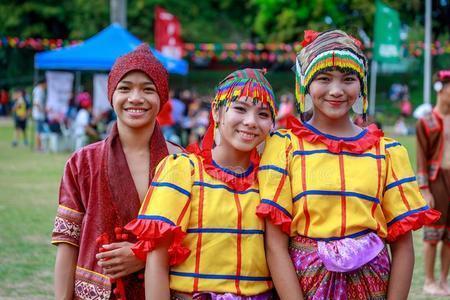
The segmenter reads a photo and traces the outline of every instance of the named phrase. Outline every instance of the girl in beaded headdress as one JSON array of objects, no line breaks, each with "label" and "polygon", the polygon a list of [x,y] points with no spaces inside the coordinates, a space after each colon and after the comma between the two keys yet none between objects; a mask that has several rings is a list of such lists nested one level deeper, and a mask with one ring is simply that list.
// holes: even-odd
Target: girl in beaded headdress
[{"label": "girl in beaded headdress", "polygon": [[264,242],[264,221],[255,215],[256,207],[260,201],[256,175],[259,164],[259,156],[256,147],[263,142],[273,126],[275,117],[274,94],[262,71],[253,69],[245,69],[231,73],[218,86],[216,95],[212,103],[212,121],[201,144],[188,148],[191,153],[169,156],[160,164],[137,219],[125,227],[138,236],[139,242],[133,249],[137,256],[147,260],[145,278],[147,299],[261,299],[272,299],[272,285],[265,257]]},{"label": "girl in beaded headdress", "polygon": [[[394,140],[384,137],[382,132],[373,125],[367,128],[360,128],[353,124],[349,114],[352,108],[365,116],[367,105],[367,61],[359,46],[359,42],[344,32],[335,30],[321,33],[307,31],[303,47],[296,59],[296,96],[301,114],[310,109],[314,110],[311,119],[307,122],[291,119],[287,129],[276,132],[267,140],[258,175],[262,200],[256,212],[260,216],[266,218],[266,248],[268,263],[276,289],[282,299],[299,299],[292,292],[299,283],[305,299],[406,299],[410,288],[414,259],[411,231],[433,222],[439,217],[439,213],[429,208],[420,193],[405,148]],[[388,256],[386,244],[390,245],[392,260]]]}]

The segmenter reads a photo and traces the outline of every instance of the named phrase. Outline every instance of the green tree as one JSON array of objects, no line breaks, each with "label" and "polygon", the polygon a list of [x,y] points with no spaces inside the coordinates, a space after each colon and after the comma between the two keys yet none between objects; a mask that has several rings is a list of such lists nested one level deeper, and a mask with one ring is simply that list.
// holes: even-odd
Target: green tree
[{"label": "green tree", "polygon": [[[291,42],[303,39],[303,31],[309,29],[320,31],[335,28],[339,28],[354,34],[361,28],[371,37],[373,33],[373,25],[375,9],[374,1],[358,0],[342,0],[338,1],[324,0],[307,0],[294,1],[284,0],[252,0],[251,5],[256,12],[255,22],[253,28],[257,35],[262,39],[266,41],[279,42]],[[402,21],[407,24],[412,24],[418,21],[416,16],[422,15],[423,5],[421,0],[385,0],[384,2],[400,12]]]}]

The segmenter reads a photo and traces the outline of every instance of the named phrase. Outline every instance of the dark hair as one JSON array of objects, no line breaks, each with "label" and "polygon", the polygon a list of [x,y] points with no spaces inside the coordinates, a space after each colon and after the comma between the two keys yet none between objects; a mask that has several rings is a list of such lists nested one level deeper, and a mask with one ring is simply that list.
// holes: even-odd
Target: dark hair
[{"label": "dark hair", "polygon": [[448,84],[449,82],[450,84],[450,76],[442,76],[439,74],[443,71],[440,71],[436,72],[433,76],[433,82],[435,82],[439,81],[444,85]]}]

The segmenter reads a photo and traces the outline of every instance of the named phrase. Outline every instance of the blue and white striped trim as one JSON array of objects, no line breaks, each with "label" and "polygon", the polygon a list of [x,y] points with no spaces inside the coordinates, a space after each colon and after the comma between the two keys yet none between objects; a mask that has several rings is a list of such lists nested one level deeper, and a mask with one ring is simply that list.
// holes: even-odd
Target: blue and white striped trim
[{"label": "blue and white striped trim", "polygon": [[226,274],[212,274],[196,273],[182,272],[174,271],[170,271],[170,275],[184,277],[188,277],[205,279],[228,280],[254,281],[270,281],[271,277],[248,276],[224,275]]},{"label": "blue and white striped trim", "polygon": [[354,197],[362,199],[376,203],[380,203],[379,199],[378,198],[359,193],[356,192],[342,191],[320,190],[307,190],[297,195],[293,198],[293,202],[295,202],[299,200],[303,197],[307,195],[314,195],[335,196],[343,196]]},{"label": "blue and white striped trim", "polygon": [[167,223],[173,226],[176,226],[174,222],[173,222],[169,219],[162,216],[154,215],[138,215],[137,219],[151,220],[160,221]]},{"label": "blue and white striped trim", "polygon": [[388,191],[388,190],[400,185],[404,184],[402,183],[412,182],[416,181],[416,177],[414,176],[406,178],[404,178],[402,179],[389,184],[385,187],[384,192]]},{"label": "blue and white striped trim", "polygon": [[389,222],[387,224],[388,228],[389,227],[398,221],[399,221],[409,216],[419,212],[425,211],[429,209],[429,208],[427,205],[417,209],[411,210],[400,215],[396,217]]},{"label": "blue and white striped trim", "polygon": [[270,205],[276,208],[282,212],[287,216],[292,219],[292,215],[283,207],[277,203],[271,200],[267,199],[262,199],[261,202],[262,203]]},{"label": "blue and white striped trim", "polygon": [[188,197],[190,197],[190,192],[172,183],[166,182],[153,182],[152,181],[151,186],[156,187],[167,187],[175,190],[187,196]]},{"label": "blue and white striped trim", "polygon": [[258,234],[264,234],[264,230],[252,229],[243,229],[223,228],[189,228],[188,230],[187,228],[187,233],[220,233],[241,234],[245,234],[249,235]]},{"label": "blue and white striped trim", "polygon": [[298,150],[293,152],[293,156],[301,155],[305,156],[309,155],[320,154],[341,155],[345,155],[357,157],[368,157],[376,159],[385,159],[385,155],[378,155],[370,153],[362,153],[360,154],[343,151],[338,153],[334,153],[328,150],[324,149],[319,149],[321,150],[306,150],[302,151]]},{"label": "blue and white striped trim", "polygon": [[274,165],[262,165],[264,166],[260,166],[258,170],[260,171],[273,170],[278,172],[284,175],[288,175],[288,174],[287,170],[281,168]]},{"label": "blue and white striped trim", "polygon": [[231,188],[225,185],[219,184],[212,184],[204,182],[196,181],[193,184],[193,186],[201,186],[209,188],[218,189],[223,189],[228,191],[229,192],[239,194],[255,193],[259,193],[259,190],[257,189],[249,189],[242,191],[238,191]]}]

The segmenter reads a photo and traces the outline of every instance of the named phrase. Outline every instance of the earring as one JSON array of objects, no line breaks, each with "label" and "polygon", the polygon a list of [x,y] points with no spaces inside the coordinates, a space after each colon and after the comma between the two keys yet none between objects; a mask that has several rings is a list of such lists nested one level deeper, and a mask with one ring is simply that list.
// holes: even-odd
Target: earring
[{"label": "earring", "polygon": [[361,96],[360,94],[358,98],[352,106],[352,110],[357,114],[363,114],[364,112],[364,106],[362,94]]},{"label": "earring", "polygon": [[312,96],[310,94],[306,94],[305,96],[304,105],[304,109],[303,113],[307,112],[313,108],[313,103]]},{"label": "earring", "polygon": [[216,129],[214,131],[214,140],[215,146],[219,146],[221,142],[221,137],[220,132],[218,128],[218,126],[216,126]]},{"label": "earring", "polygon": [[440,81],[436,81],[433,86],[434,90],[438,93],[442,90],[443,86],[442,82]]}]

